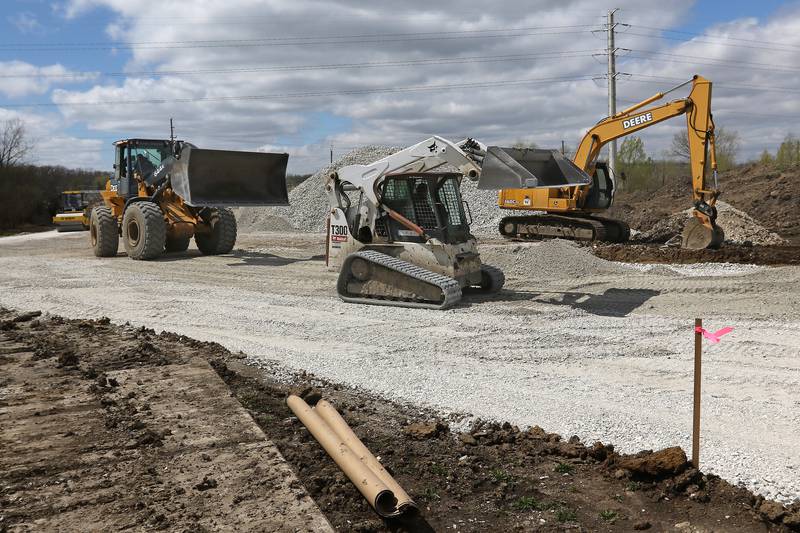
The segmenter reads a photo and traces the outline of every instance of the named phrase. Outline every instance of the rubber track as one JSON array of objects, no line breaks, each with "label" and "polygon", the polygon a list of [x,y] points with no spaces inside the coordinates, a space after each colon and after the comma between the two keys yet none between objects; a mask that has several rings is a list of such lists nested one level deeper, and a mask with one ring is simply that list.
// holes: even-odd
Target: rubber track
[{"label": "rubber track", "polygon": [[[591,228],[593,231],[593,238],[588,240],[596,241],[606,241],[608,234],[606,226],[602,220],[591,218],[547,214],[545,215],[534,215],[519,217],[506,217],[501,220],[499,226],[499,232],[504,238],[515,239],[536,240],[546,238],[564,238],[569,239],[569,237],[561,237],[543,236],[539,234],[506,234],[503,227],[509,222],[514,222],[518,224],[530,223],[539,224],[546,223],[553,226]],[[586,240],[588,239],[573,239],[576,240]]]},{"label": "rubber track", "polygon": [[[435,273],[403,260],[372,250],[362,250],[352,254],[346,258],[342,266],[337,284],[337,291],[341,299],[346,302],[416,308],[435,309],[447,309],[460,301],[462,294],[459,284],[455,279]],[[408,301],[389,296],[377,296],[372,297],[358,296],[351,296],[346,293],[347,282],[349,278],[349,265],[355,258],[360,258],[371,263],[394,271],[400,275],[409,277],[431,285],[438,286],[444,297],[441,303]]]}]

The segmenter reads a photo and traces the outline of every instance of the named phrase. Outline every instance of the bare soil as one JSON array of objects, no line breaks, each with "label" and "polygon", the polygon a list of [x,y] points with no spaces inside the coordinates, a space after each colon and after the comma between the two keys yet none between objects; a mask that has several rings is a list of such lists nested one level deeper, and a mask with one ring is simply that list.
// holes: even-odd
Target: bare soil
[{"label": "bare soil", "polygon": [[[462,531],[552,531],[570,529],[589,531],[671,530],[704,531],[800,531],[800,503],[788,509],[710,475],[692,469],[679,448],[622,457],[606,444],[583,445],[576,437],[566,439],[536,427],[523,431],[508,424],[475,424],[469,433],[454,433],[431,412],[397,404],[302,373],[280,382],[275,377],[290,375],[277,366],[273,373],[244,365],[240,356],[216,344],[151,330],[110,324],[108,320],[68,320],[0,310],[1,422],[9,428],[10,396],[24,390],[46,428],[47,440],[9,443],[20,453],[0,455],[0,531],[41,529],[58,522],[61,529],[81,529],[94,518],[126,517],[127,523],[113,522],[114,528],[201,530],[226,529],[269,529],[252,525],[273,511],[267,498],[277,482],[272,468],[252,467],[242,476],[225,474],[243,471],[240,454],[219,451],[227,446],[258,445],[247,432],[234,428],[248,424],[225,422],[243,406],[289,463],[330,523],[339,531],[423,531],[451,529]],[[288,393],[296,392],[312,403],[323,397],[333,402],[360,437],[418,502],[421,513],[399,520],[381,521],[284,404]],[[182,411],[185,417],[167,420],[165,405],[180,405],[185,395],[158,391],[156,378],[191,363],[200,368],[197,358],[208,361],[229,388],[214,390],[210,414]],[[184,449],[173,442],[199,420],[213,421],[219,435],[232,436],[225,444],[203,441]],[[72,401],[70,416],[54,412],[52,395]],[[183,374],[165,377],[179,387]],[[295,497],[301,501],[306,491],[295,485]],[[299,530],[320,530],[310,522]],[[197,475],[207,463],[209,474]],[[60,437],[66,444],[52,446]]]},{"label": "bare soil", "polygon": [[[796,168],[782,171],[756,163],[748,163],[721,174],[719,178],[721,193],[720,199],[747,213],[764,226],[795,244],[800,244],[800,195],[797,188],[800,177],[800,169]],[[633,228],[644,231],[652,227],[659,221],[675,213],[692,207],[691,184],[688,178],[672,181],[653,191],[619,191],[609,215],[625,220]]]},{"label": "bare soil", "polygon": [[726,244],[719,249],[689,250],[676,247],[667,247],[656,244],[599,244],[593,246],[592,250],[595,255],[607,260],[634,263],[688,264],[699,263],[729,263],[771,265],[800,265],[800,246],[738,246]]}]

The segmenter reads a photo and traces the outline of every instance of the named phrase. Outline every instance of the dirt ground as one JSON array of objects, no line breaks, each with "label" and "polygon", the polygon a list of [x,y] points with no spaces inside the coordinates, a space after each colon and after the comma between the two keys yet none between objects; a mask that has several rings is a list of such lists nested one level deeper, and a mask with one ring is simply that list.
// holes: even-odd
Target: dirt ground
[{"label": "dirt ground", "polygon": [[729,263],[759,265],[800,265],[800,246],[738,246],[726,244],[719,249],[689,250],[678,247],[667,247],[656,244],[596,244],[591,247],[592,251],[596,256],[612,261],[639,263],[684,264]]},{"label": "dirt ground", "polygon": [[[20,315],[0,309],[0,363],[3,373],[1,413],[6,451],[0,458],[0,531],[49,529],[78,530],[90,522],[98,527],[200,531],[226,529],[272,531],[322,531],[328,526],[304,500],[307,491],[337,531],[558,531],[569,529],[580,531],[788,531],[800,528],[800,504],[788,509],[692,468],[679,448],[624,457],[600,442],[587,447],[575,437],[565,439],[536,427],[523,431],[507,423],[476,423],[469,433],[453,433],[431,412],[391,402],[302,373],[278,382],[274,373],[248,366],[222,346],[168,333],[111,324],[106,320],[66,320],[51,316]],[[285,398],[290,392],[300,393],[311,403],[323,397],[333,402],[353,428],[419,504],[420,512],[397,520],[381,521],[286,407]],[[18,416],[20,391],[24,391],[29,419],[47,427],[34,441],[13,441],[22,431]],[[303,486],[291,481],[281,461],[265,461],[270,455],[264,435],[275,444]],[[287,505],[306,522],[275,524],[274,513],[287,513]],[[284,485],[292,494],[291,502],[276,504],[275,488]],[[181,408],[192,404],[192,395],[212,400],[201,409]],[[207,361],[225,383],[203,373],[210,371]],[[263,431],[251,430],[253,419]]]},{"label": "dirt ground", "polygon": [[483,243],[482,258],[507,272],[507,289],[493,297],[468,296],[457,308],[443,312],[345,304],[334,295],[336,273],[325,269],[322,259],[324,235],[277,233],[242,235],[232,255],[207,258],[194,249],[147,263],[124,258],[97,259],[90,254],[84,233],[0,238],[0,305],[25,310],[43,309],[74,318],[109,317],[112,321],[166,330],[243,351],[252,365],[309,373],[381,397],[434,410],[463,428],[476,418],[505,421],[523,428],[537,425],[566,436],[577,435],[586,442],[612,442],[623,453],[677,446],[688,449],[691,443],[692,327],[694,317],[702,317],[710,327],[734,326],[735,330],[721,344],[708,347],[704,372],[703,469],[772,499],[788,503],[800,496],[800,411],[796,392],[800,378],[800,321],[800,269],[796,266],[772,267],[728,264],[652,265],[612,263],[590,255],[589,250],[556,241],[545,243]]},{"label": "dirt ground", "polygon": [[[793,244],[800,244],[800,195],[797,190],[797,184],[800,177],[800,168],[781,171],[766,167],[758,163],[749,163],[727,172],[721,173],[719,179],[721,194],[720,199],[749,214],[767,228],[787,239]],[[624,219],[634,228],[644,230],[650,228],[657,222],[674,213],[691,207],[691,183],[687,180],[671,182],[653,191],[619,192],[616,196],[610,215]]]}]

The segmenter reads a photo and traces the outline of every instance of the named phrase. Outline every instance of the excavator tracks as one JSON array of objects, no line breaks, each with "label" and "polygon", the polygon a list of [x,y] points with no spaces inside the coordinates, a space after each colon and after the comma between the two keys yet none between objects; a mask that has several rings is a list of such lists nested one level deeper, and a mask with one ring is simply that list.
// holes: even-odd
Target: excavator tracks
[{"label": "excavator tracks", "polygon": [[534,240],[550,238],[560,238],[569,240],[598,241],[617,243],[626,242],[630,236],[630,228],[624,221],[595,216],[570,216],[548,214],[506,217],[499,222],[499,233],[506,238],[511,239]]},{"label": "excavator tracks", "polygon": [[438,309],[447,309],[460,301],[462,293],[459,284],[455,279],[432,272],[397,258],[372,250],[361,250],[348,256],[342,265],[337,284],[337,292],[344,302],[417,308]]}]

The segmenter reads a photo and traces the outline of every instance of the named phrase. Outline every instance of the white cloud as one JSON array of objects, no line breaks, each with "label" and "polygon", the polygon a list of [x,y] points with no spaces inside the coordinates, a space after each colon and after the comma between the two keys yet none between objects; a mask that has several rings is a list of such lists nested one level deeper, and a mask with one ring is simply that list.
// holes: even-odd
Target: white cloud
[{"label": "white cloud", "polygon": [[41,32],[44,28],[33,13],[27,12],[20,12],[6,18],[17,28],[20,33],[27,34]]},{"label": "white cloud", "polygon": [[37,95],[46,94],[54,84],[75,83],[94,79],[94,74],[72,72],[59,64],[39,67],[26,62],[14,60],[6,62],[0,61],[0,93],[12,98],[30,95]]},{"label": "white cloud", "polygon": [[[301,99],[277,96],[301,93],[337,93],[367,89],[600,76],[606,66],[591,54],[605,48],[604,35],[590,32],[603,26],[603,11],[591,0],[549,0],[504,2],[490,7],[452,2],[433,4],[416,0],[403,3],[317,0],[288,2],[284,0],[207,2],[188,11],[184,1],[152,0],[72,0],[63,5],[66,16],[91,16],[93,8],[107,7],[118,15],[106,31],[113,39],[143,43],[123,67],[127,72],[259,69],[287,66],[388,62],[555,53],[549,57],[371,68],[148,75],[99,82],[87,90],[55,89],[52,95],[65,121],[120,135],[166,135],[169,117],[175,118],[179,135],[207,147],[249,149],[274,145],[295,155],[290,164],[294,171],[310,171],[327,162],[329,143],[343,148],[363,144],[409,144],[426,135],[473,136],[491,144],[529,140],[543,146],[575,145],[584,131],[606,113],[606,89],[593,81],[557,81],[449,90],[323,95]],[[786,9],[770,20],[745,19],[725,22],[708,29],[712,39],[665,33],[680,40],[663,39],[650,27],[675,28],[691,15],[693,0],[674,1],[666,11],[660,1],[620,0],[619,20],[632,26],[621,28],[617,46],[635,50],[620,60],[620,70],[646,76],[686,79],[698,72],[715,81],[714,106],[718,125],[739,131],[748,157],[775,145],[796,120],[756,119],[742,113],[800,115],[796,94],[759,93],[736,88],[745,85],[799,87],[800,54],[752,48],[760,42],[787,42],[800,49],[800,9]],[[620,98],[637,100],[675,84],[669,80],[638,78],[620,82]],[[646,148],[655,155],[668,146],[671,135],[683,126],[678,119],[644,132]],[[478,33],[442,34],[492,30],[500,28],[541,28],[517,31],[513,38],[475,38]],[[322,113],[340,117],[348,129],[335,133],[314,123]],[[285,37],[303,37],[312,40],[345,35],[381,36],[328,40],[328,44],[299,45]],[[777,73],[740,62],[779,64],[796,70]],[[224,100],[231,96],[276,95],[270,99]],[[170,103],[124,104],[144,100],[195,100]],[[397,34],[420,33],[416,40],[401,40]],[[232,39],[241,40],[238,47],[217,45]],[[188,47],[191,41],[206,41],[204,47]],[[722,40],[723,35],[748,41]],[[558,55],[572,49],[586,52]]]}]

